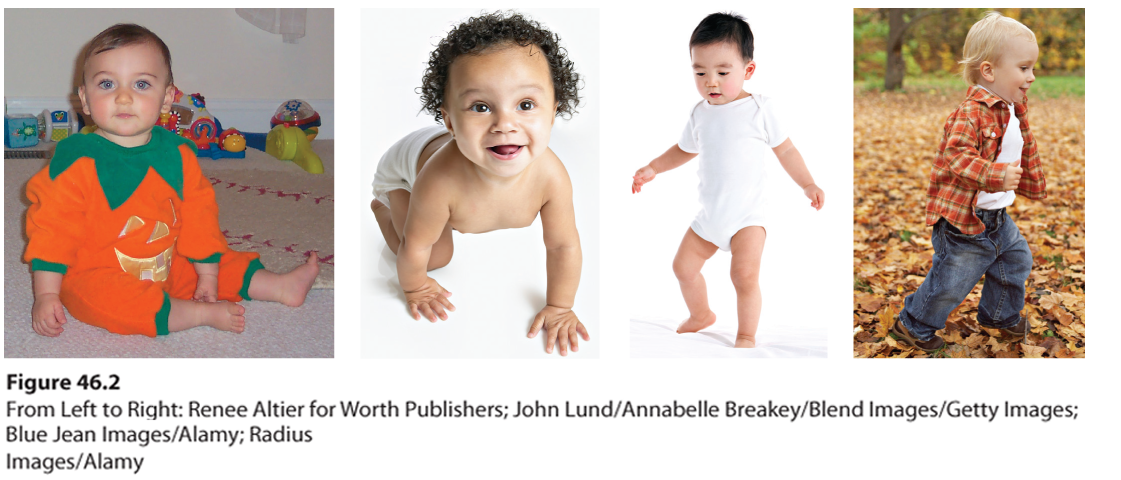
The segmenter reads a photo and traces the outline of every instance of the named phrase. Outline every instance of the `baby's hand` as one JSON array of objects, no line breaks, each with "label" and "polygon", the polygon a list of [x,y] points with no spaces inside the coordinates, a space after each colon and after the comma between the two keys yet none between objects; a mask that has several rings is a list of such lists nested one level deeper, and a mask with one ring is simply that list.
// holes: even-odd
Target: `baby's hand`
[{"label": "baby's hand", "polygon": [[647,165],[637,170],[633,178],[632,189],[632,194],[640,192],[643,185],[653,180],[657,173],[651,166]]},{"label": "baby's hand", "polygon": [[811,201],[811,206],[817,210],[820,210],[824,204],[824,191],[814,184],[804,187],[804,193]]},{"label": "baby's hand", "polygon": [[430,277],[427,277],[424,283],[419,289],[405,292],[406,300],[411,313],[415,320],[419,320],[421,315],[435,323],[437,317],[444,321],[448,318],[445,309],[455,312],[455,306],[447,299],[451,294]]},{"label": "baby's hand", "polygon": [[201,301],[213,303],[217,302],[218,280],[216,275],[210,274],[199,274],[196,289],[193,298],[196,301]]},{"label": "baby's hand", "polygon": [[37,333],[44,336],[55,337],[59,336],[63,330],[62,324],[67,323],[62,303],[59,298],[58,294],[51,293],[36,295],[32,310],[33,330]]},{"label": "baby's hand", "polygon": [[1003,186],[1004,191],[1015,190],[1018,188],[1019,183],[1023,170],[1020,166],[1020,160],[1017,160],[1006,167]]},{"label": "baby's hand", "polygon": [[546,353],[551,353],[555,343],[559,343],[559,351],[561,356],[566,356],[571,343],[571,351],[578,352],[578,334],[586,341],[590,340],[589,334],[577,317],[570,309],[564,309],[547,305],[536,315],[533,323],[528,333],[528,338],[534,338],[543,326],[547,330]]}]

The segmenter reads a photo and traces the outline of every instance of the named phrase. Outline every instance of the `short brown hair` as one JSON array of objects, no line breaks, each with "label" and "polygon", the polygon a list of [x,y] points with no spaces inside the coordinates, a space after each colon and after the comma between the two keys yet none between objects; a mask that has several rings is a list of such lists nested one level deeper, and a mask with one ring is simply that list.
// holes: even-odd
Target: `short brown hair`
[{"label": "short brown hair", "polygon": [[82,53],[82,81],[85,82],[85,65],[93,56],[107,51],[122,47],[141,44],[150,44],[156,47],[162,55],[168,70],[168,84],[174,84],[171,66],[171,56],[168,47],[158,36],[146,28],[135,24],[116,24],[102,31],[89,42]]}]

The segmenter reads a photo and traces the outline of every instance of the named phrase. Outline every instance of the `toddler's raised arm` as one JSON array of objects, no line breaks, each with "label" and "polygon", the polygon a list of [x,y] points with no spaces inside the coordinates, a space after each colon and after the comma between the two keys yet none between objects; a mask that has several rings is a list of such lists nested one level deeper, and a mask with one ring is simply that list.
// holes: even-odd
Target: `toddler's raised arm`
[{"label": "toddler's raised arm", "polygon": [[643,185],[653,180],[657,174],[679,167],[697,156],[699,154],[686,152],[680,148],[676,143],[664,153],[637,171],[633,178],[632,189],[632,193],[636,193],[640,192]]}]

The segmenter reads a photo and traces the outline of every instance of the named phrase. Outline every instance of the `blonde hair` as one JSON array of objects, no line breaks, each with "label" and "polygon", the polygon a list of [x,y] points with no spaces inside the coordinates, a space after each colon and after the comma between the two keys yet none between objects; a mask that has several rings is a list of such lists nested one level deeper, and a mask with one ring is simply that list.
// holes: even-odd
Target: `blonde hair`
[{"label": "blonde hair", "polygon": [[997,12],[989,12],[969,29],[963,49],[963,58],[959,63],[963,65],[962,76],[965,81],[971,85],[978,83],[980,76],[980,67],[983,62],[987,61],[994,64],[1000,59],[1005,42],[1010,38],[1021,37],[1037,43],[1035,35],[1032,31],[1017,20],[1004,16]]}]

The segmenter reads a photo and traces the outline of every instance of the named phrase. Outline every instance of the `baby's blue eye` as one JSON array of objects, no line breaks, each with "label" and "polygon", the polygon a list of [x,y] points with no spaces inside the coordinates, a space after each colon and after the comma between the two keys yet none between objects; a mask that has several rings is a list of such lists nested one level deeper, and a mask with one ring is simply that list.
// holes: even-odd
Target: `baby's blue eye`
[{"label": "baby's blue eye", "polygon": [[135,88],[139,90],[146,90],[151,87],[151,85],[148,81],[142,80],[138,80],[135,84]]},{"label": "baby's blue eye", "polygon": [[518,108],[520,110],[530,110],[536,107],[535,103],[529,100],[524,100],[520,102],[519,101]]},{"label": "baby's blue eye", "polygon": [[99,82],[98,82],[97,86],[102,89],[105,90],[112,89],[114,86],[114,82],[110,80],[103,80]]},{"label": "baby's blue eye", "polygon": [[487,105],[481,103],[477,103],[468,108],[469,110],[477,113],[488,113],[490,110]]}]

